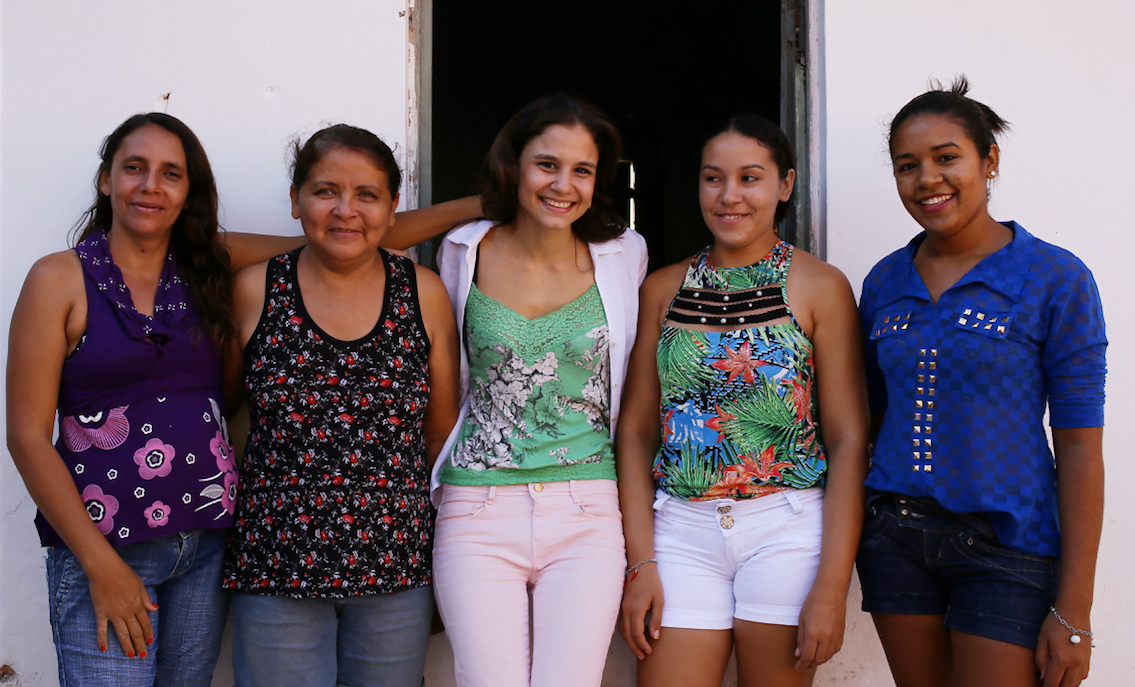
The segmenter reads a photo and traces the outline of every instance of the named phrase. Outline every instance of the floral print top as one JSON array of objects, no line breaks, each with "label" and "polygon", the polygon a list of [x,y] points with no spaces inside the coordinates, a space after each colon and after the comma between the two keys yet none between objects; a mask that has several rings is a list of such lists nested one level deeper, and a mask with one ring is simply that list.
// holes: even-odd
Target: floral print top
[{"label": "floral print top", "polygon": [[[199,328],[199,318],[173,253],[168,253],[156,295],[153,316],[142,315],[134,307],[131,294],[112,258],[105,234],[97,230],[75,247],[83,269],[87,308],[87,329],[77,348],[63,364],[59,395],[59,437],[55,446],[72,476],[93,521],[114,547],[200,528],[227,528],[231,523],[237,476],[222,405],[220,354],[209,336]],[[43,546],[66,545],[39,513],[36,522]]]},{"label": "floral print top", "polygon": [[474,283],[466,305],[466,344],[471,372],[470,409],[449,460],[441,469],[440,479],[443,483],[473,486],[615,478],[613,446],[610,434],[610,361],[607,323],[598,289],[594,284],[580,297],[549,314],[530,320],[482,293]]},{"label": "floral print top", "polygon": [[342,598],[430,585],[433,510],[428,495],[429,475],[423,429],[429,390],[427,363],[430,345],[420,314],[415,271],[412,261],[381,251],[387,273],[382,311],[372,332],[355,341],[342,341],[329,336],[309,317],[297,280],[298,249],[268,262],[264,310],[245,350],[245,389],[250,409],[250,428],[243,462],[235,525],[228,540],[223,585],[241,592],[304,598]]},{"label": "floral print top", "polygon": [[793,246],[780,240],[766,257],[751,266],[719,269],[708,264],[709,247],[693,258],[683,283],[669,309],[658,346],[657,359],[662,398],[661,411],[663,442],[652,469],[658,487],[672,496],[689,500],[744,499],[788,489],[822,486],[826,467],[814,400],[813,347],[793,317],[787,300],[786,283],[793,252]]}]

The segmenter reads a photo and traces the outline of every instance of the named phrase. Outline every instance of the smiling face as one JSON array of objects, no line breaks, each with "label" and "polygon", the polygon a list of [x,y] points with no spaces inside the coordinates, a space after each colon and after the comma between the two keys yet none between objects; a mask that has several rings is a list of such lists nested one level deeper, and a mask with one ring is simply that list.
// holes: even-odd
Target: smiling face
[{"label": "smiling face", "polygon": [[184,150],[180,140],[176,135],[157,125],[144,125],[126,136],[113,156],[109,169],[104,169],[100,176],[99,191],[109,197],[113,219],[111,229],[130,233],[142,238],[156,238],[168,234],[181,212],[189,191],[189,184]]},{"label": "smiling face", "polygon": [[759,252],[758,259],[776,243],[775,216],[778,203],[791,197],[794,180],[794,170],[789,170],[785,178],[781,180],[779,170],[768,149],[755,139],[733,132],[726,132],[711,139],[703,149],[699,199],[704,220],[715,238],[715,247],[731,252]]},{"label": "smiling face", "polygon": [[952,236],[970,227],[982,226],[990,221],[987,204],[987,182],[998,167],[999,149],[994,144],[987,157],[981,157],[974,143],[960,124],[951,117],[933,114],[924,114],[913,117],[902,124],[895,133],[892,142],[893,171],[900,199],[913,218],[930,234],[940,237]]},{"label": "smiling face", "polygon": [[598,148],[588,130],[581,126],[552,125],[528,142],[521,153],[518,168],[518,222],[533,222],[546,228],[570,230],[572,224],[590,208],[595,186],[595,178],[598,162]]},{"label": "smiling face", "polygon": [[385,174],[367,154],[336,146],[327,151],[311,168],[301,188],[291,188],[292,216],[300,220],[309,243],[315,251],[337,262],[348,262],[365,257],[374,252],[386,231],[393,222],[399,195],[391,195]]}]

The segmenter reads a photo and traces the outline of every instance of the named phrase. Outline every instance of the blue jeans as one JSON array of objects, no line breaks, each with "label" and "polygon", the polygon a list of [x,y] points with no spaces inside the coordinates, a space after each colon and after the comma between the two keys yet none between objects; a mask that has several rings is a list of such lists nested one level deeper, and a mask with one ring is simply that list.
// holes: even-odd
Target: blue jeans
[{"label": "blue jeans", "polygon": [[48,547],[47,563],[50,619],[57,651],[60,687],[142,687],[209,687],[219,653],[228,607],[228,594],[220,588],[226,529],[190,531],[119,547],[115,551],[142,578],[150,598],[160,609],[149,614],[154,640],[145,657],[126,658],[111,627],[109,631],[107,651],[103,653],[97,645],[95,619],[87,575],[71,551],[64,547]]},{"label": "blue jeans", "polygon": [[369,687],[421,687],[434,603],[432,586],[390,593],[350,597],[343,599],[294,599],[286,597],[237,593],[233,595],[234,628],[233,667],[236,687]]},{"label": "blue jeans", "polygon": [[868,496],[868,511],[856,560],[863,593],[862,610],[873,614],[944,615],[945,628],[1036,649],[1040,628],[1054,602],[1058,576],[1058,561],[1002,547],[987,519],[982,514],[958,514],[945,510],[935,500],[877,491]]}]

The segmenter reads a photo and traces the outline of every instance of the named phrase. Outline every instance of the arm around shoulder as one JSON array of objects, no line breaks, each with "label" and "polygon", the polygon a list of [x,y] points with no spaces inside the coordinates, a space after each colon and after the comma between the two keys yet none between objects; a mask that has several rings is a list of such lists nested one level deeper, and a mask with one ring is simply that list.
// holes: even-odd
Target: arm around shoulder
[{"label": "arm around shoulder", "polygon": [[394,224],[387,232],[382,241],[382,247],[403,250],[442,234],[461,223],[480,217],[483,213],[479,197],[475,196],[468,196],[462,198],[437,204],[427,207],[398,213]]}]

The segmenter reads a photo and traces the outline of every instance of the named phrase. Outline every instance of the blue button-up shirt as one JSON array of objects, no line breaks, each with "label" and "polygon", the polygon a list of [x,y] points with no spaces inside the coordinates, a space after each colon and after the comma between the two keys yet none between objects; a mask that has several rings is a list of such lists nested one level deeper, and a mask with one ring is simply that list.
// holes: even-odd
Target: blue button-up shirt
[{"label": "blue button-up shirt", "polygon": [[1014,222],[1009,223],[1015,237],[1007,246],[982,260],[934,303],[912,261],[924,233],[878,263],[864,281],[860,305],[872,412],[884,415],[866,486],[916,496],[930,496],[954,512],[987,512],[1003,546],[1042,556],[1060,556],[1055,464],[1042,422],[1047,404],[1052,428],[1103,426],[1106,339],[1102,307],[1095,281],[1086,266],[1071,253],[1035,238]]}]

